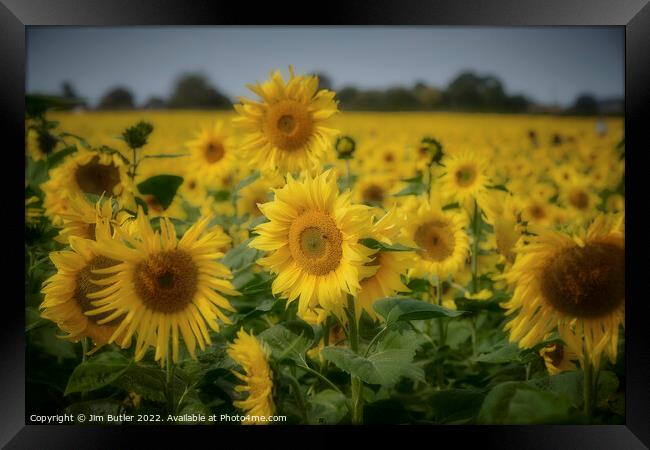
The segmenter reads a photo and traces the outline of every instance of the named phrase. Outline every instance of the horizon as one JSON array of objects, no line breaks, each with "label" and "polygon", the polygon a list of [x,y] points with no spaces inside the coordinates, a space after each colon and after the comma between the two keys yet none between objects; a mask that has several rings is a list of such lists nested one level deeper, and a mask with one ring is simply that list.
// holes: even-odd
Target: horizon
[{"label": "horizon", "polygon": [[110,88],[124,86],[133,92],[136,104],[141,105],[152,97],[168,98],[175,80],[184,73],[203,73],[218,90],[234,102],[237,96],[250,95],[244,85],[264,80],[270,71],[280,69],[286,76],[288,64],[294,65],[297,73],[322,73],[330,79],[335,91],[345,87],[356,87],[362,90],[383,90],[393,87],[412,88],[417,81],[443,90],[460,72],[469,71],[481,76],[492,75],[500,79],[507,95],[523,95],[539,105],[569,106],[579,95],[589,93],[600,101],[624,99],[624,34],[620,27],[533,27],[520,28],[450,27],[193,27],[27,27],[27,93],[60,94],[63,82],[70,82],[77,94],[94,107]]}]

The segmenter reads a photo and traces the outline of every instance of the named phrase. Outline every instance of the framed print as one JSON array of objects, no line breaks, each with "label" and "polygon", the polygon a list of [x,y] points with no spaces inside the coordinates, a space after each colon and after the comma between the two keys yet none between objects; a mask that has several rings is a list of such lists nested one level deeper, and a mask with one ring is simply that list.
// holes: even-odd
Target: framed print
[{"label": "framed print", "polygon": [[[287,16],[269,4],[255,11],[228,3],[5,1],[0,5],[3,119],[5,130],[7,222],[3,268],[23,273],[23,289],[6,289],[2,392],[6,410],[0,433],[7,448],[88,446],[114,448],[136,435],[187,445],[186,432],[245,439],[243,432],[300,434],[305,443],[334,426],[379,437],[380,426],[413,425],[394,430],[503,448],[648,448],[650,364],[643,285],[642,190],[628,187],[641,179],[647,94],[650,11],[646,1],[608,2],[381,2],[368,5],[314,5],[320,18]],[[18,227],[8,225],[19,214],[18,202],[26,215]],[[14,288],[20,276],[8,272],[4,282]],[[24,248],[13,234],[24,229]],[[625,247],[625,236],[631,229],[633,246]]]}]

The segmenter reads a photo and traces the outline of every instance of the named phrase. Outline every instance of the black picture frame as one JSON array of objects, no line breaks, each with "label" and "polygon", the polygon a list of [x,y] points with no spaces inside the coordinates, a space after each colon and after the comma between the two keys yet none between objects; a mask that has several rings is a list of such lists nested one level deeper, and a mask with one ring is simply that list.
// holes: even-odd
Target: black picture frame
[{"label": "black picture frame", "polygon": [[[24,116],[26,27],[44,25],[113,26],[148,25],[233,25],[237,24],[370,25],[590,26],[611,25],[625,27],[625,138],[628,149],[626,169],[632,172],[626,182],[627,232],[632,234],[632,245],[627,248],[626,343],[626,424],[603,426],[570,425],[552,426],[488,426],[414,427],[423,437],[422,445],[442,445],[441,438],[460,448],[472,442],[485,447],[528,449],[635,449],[650,446],[650,351],[647,321],[650,316],[650,303],[643,296],[645,265],[642,252],[648,248],[643,196],[645,190],[627,186],[637,184],[647,176],[641,155],[650,150],[650,143],[645,131],[650,103],[650,11],[647,0],[532,0],[396,1],[301,3],[260,3],[163,0],[0,0],[0,122],[6,126],[3,136],[4,161],[12,167],[21,167],[24,160],[16,149],[24,145]],[[10,448],[120,448],[121,439],[137,436],[164,439],[167,444],[194,445],[199,443],[196,433],[200,432],[211,446],[221,442],[223,431],[208,427],[86,427],[66,425],[25,425],[25,357],[24,306],[19,285],[21,267],[18,257],[23,251],[14,235],[22,224],[10,223],[22,213],[23,203],[18,192],[23,182],[20,171],[5,167],[1,177],[6,184],[4,199],[7,232],[3,234],[5,244],[0,252],[5,283],[2,291],[3,317],[0,340],[1,391],[0,445]],[[305,446],[310,434],[333,437],[329,428],[302,427],[287,431],[286,427],[252,431],[247,427],[237,438],[263,437],[272,431],[295,437],[298,431]],[[374,429],[370,434],[380,438],[387,431]],[[399,428],[399,433],[412,433]]]}]

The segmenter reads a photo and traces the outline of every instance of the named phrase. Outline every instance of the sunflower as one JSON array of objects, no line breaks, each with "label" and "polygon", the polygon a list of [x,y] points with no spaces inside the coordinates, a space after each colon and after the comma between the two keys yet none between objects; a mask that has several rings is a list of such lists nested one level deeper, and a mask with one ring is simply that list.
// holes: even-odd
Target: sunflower
[{"label": "sunflower", "polygon": [[462,151],[457,154],[446,156],[443,161],[446,171],[441,180],[443,188],[446,192],[454,195],[459,201],[461,205],[468,205],[470,200],[475,200],[480,203],[487,190],[488,179],[487,172],[487,164],[486,160],[477,154],[469,151]]},{"label": "sunflower", "polygon": [[55,240],[64,244],[68,243],[71,236],[76,236],[92,240],[96,239],[95,233],[98,217],[111,223],[112,213],[112,207],[111,200],[105,200],[101,205],[101,200],[94,206],[82,196],[78,194],[74,194],[70,196],[68,212],[59,214],[63,223],[62,228]]},{"label": "sunflower", "polygon": [[126,207],[131,203],[124,203],[133,198],[133,191],[127,173],[127,167],[118,156],[86,150],[80,150],[74,154],[66,158],[63,163],[50,171],[50,180],[42,184],[41,187],[45,194],[44,206],[46,215],[56,224],[62,224],[61,214],[70,211],[70,198],[75,195],[93,194],[98,196],[103,195],[115,197]]},{"label": "sunflower", "polygon": [[[50,257],[58,272],[44,282],[42,290],[44,299],[40,307],[42,316],[56,323],[60,329],[67,333],[66,339],[76,342],[86,337],[91,338],[97,349],[106,344],[117,331],[124,318],[120,315],[114,315],[107,320],[108,314],[104,313],[89,315],[94,309],[90,296],[103,288],[95,283],[106,278],[106,275],[98,275],[93,271],[115,266],[119,261],[103,256],[97,251],[96,242],[76,236],[71,236],[69,240],[71,250],[52,252]],[[110,229],[108,221],[99,217],[96,231],[99,238],[110,239]],[[130,345],[130,340],[124,338],[121,342],[123,347]]]},{"label": "sunflower", "polygon": [[594,193],[589,185],[588,180],[582,177],[575,177],[569,182],[565,183],[560,191],[560,200],[573,212],[581,216],[588,216],[591,214],[596,212],[596,207],[599,201],[598,196]]},{"label": "sunflower", "polygon": [[409,216],[403,230],[404,234],[404,241],[407,245],[418,249],[413,255],[413,266],[409,271],[409,277],[428,278],[433,275],[443,278],[453,274],[462,268],[469,253],[469,238],[465,231],[468,221],[466,215],[460,212],[443,211],[438,204],[427,202],[422,202],[418,209]]},{"label": "sunflower", "polygon": [[262,213],[258,205],[267,202],[271,193],[273,188],[278,188],[284,185],[284,179],[276,175],[270,174],[267,176],[263,176],[249,185],[244,187],[238,192],[239,196],[237,202],[237,214],[244,215],[248,214],[250,218],[254,218],[259,217]]},{"label": "sunflower", "polygon": [[389,206],[388,204],[391,199],[390,194],[396,180],[391,176],[387,174],[371,174],[367,175],[362,175],[357,181],[353,189],[353,193],[355,201],[372,206]]},{"label": "sunflower", "polygon": [[171,338],[172,358],[175,363],[179,356],[179,331],[191,356],[195,356],[196,344],[203,350],[211,341],[208,328],[219,331],[218,318],[225,323],[231,323],[222,310],[235,311],[223,294],[238,295],[228,279],[233,278],[230,270],[216,260],[224,255],[218,249],[226,245],[229,239],[218,226],[206,231],[210,218],[203,218],[190,227],[181,239],[177,240],[174,226],[168,218],[164,217],[160,220],[160,231],[153,231],[149,220],[140,206],[136,220],[131,224],[132,236],[117,228],[119,239],[98,241],[97,247],[103,256],[116,260],[120,263],[97,273],[111,275],[101,282],[108,287],[90,295],[97,307],[91,314],[110,314],[99,323],[127,314],[118,329],[111,337],[110,341],[126,342],[136,331],[138,336],[135,354],[136,361],[142,359],[149,345],[155,346],[155,360],[159,360],[162,366],[168,356],[168,346]]},{"label": "sunflower", "polygon": [[506,192],[498,190],[493,190],[484,200],[483,205],[486,218],[486,222],[493,226],[494,234],[494,248],[504,261],[510,263],[514,262],[515,256],[512,250],[522,233],[522,227],[519,219],[520,217],[519,208],[513,196]]},{"label": "sunflower", "polygon": [[193,140],[190,141],[186,144],[191,153],[191,159],[188,163],[188,172],[194,174],[205,183],[210,184],[230,174],[232,168],[235,160],[235,146],[233,138],[226,133],[222,122],[216,122],[212,127],[203,127]]},{"label": "sunflower", "polygon": [[282,173],[310,169],[321,161],[333,138],[337,131],[324,126],[325,121],[337,112],[337,103],[334,99],[335,92],[327,90],[318,90],[318,78],[314,76],[296,76],[290,65],[290,79],[286,84],[279,71],[271,73],[270,80],[260,84],[246,86],[261,98],[260,103],[240,96],[241,104],[235,105],[235,110],[239,113],[239,117],[233,119],[233,123],[247,132],[247,137],[242,144],[242,150],[251,165],[262,170],[269,170],[279,169]]},{"label": "sunflower", "polygon": [[26,151],[34,162],[47,159],[50,155],[64,147],[63,142],[46,130],[30,128],[27,133],[26,146]]},{"label": "sunflower", "polygon": [[589,225],[588,230],[580,229],[570,234],[535,227],[529,228],[538,236],[527,236],[527,245],[521,244],[517,250],[518,256],[513,266],[503,275],[508,283],[515,286],[512,299],[503,305],[513,317],[506,325],[511,341],[518,342],[521,347],[528,348],[539,342],[556,327],[562,340],[582,360],[583,356],[589,356],[591,364],[597,367],[604,352],[612,362],[616,359],[619,326],[623,325],[625,288],[625,256],[623,215],[600,215]]},{"label": "sunflower", "polygon": [[275,196],[274,201],[259,205],[261,211],[270,221],[257,226],[255,230],[259,235],[251,241],[250,246],[270,253],[266,257],[259,259],[259,264],[278,274],[272,285],[272,292],[287,298],[289,303],[299,298],[299,314],[305,314],[309,308],[321,307],[325,310],[342,317],[347,294],[356,295],[360,287],[359,279],[372,275],[373,269],[364,265],[372,260],[368,257],[374,252],[361,244],[358,240],[368,235],[372,221],[369,207],[362,205],[352,205],[349,192],[339,194],[335,179],[330,170],[314,178],[307,174],[299,181],[288,175],[286,184],[283,188],[274,190]]},{"label": "sunflower", "polygon": [[539,354],[543,357],[546,368],[550,375],[554,375],[566,371],[577,370],[574,361],[578,360],[576,353],[570,350],[560,342],[556,342],[548,345],[539,350]]},{"label": "sunflower", "polygon": [[37,222],[43,215],[44,210],[39,206],[40,200],[37,196],[32,196],[32,197],[25,199],[25,223]]},{"label": "sunflower", "polygon": [[[274,414],[275,408],[272,395],[273,389],[272,372],[268,364],[268,349],[252,335],[241,329],[238,333],[233,343],[229,344],[228,355],[242,368],[244,372],[232,371],[238,378],[246,384],[234,387],[237,392],[249,392],[246,399],[233,402],[234,406],[247,412],[247,417],[241,424],[269,424],[268,418]],[[266,417],[268,420],[259,420],[259,417]]]},{"label": "sunflower", "polygon": [[[402,281],[402,274],[406,275],[413,259],[412,251],[389,251],[379,250],[371,256],[371,261],[365,265],[372,268],[374,273],[371,273],[360,281],[361,288],[358,292],[355,304],[358,318],[364,309],[374,320],[377,316],[372,306],[375,301],[382,298],[395,295],[399,292],[409,292],[410,290]],[[400,240],[400,231],[403,226],[402,220],[397,209],[394,207],[380,217],[381,218],[372,226],[371,237],[388,245],[397,244],[403,244]]]}]

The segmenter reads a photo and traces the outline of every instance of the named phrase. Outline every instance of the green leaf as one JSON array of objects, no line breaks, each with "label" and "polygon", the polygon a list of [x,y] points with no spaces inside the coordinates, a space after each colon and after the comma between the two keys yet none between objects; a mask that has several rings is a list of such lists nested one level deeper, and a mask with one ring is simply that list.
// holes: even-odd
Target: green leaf
[{"label": "green leaf", "polygon": [[384,251],[412,251],[416,249],[409,247],[402,245],[398,243],[396,244],[390,245],[383,243],[371,238],[366,238],[358,241],[363,245],[371,249],[376,249]]},{"label": "green leaf", "polygon": [[232,270],[233,272],[250,266],[264,253],[249,246],[252,238],[243,242],[226,253],[221,262]]},{"label": "green leaf", "polygon": [[[582,408],[584,400],[583,398],[584,392],[583,390],[584,376],[582,371],[570,371],[546,377],[530,380],[528,383],[543,391],[549,391],[563,396],[567,398],[575,408]],[[599,403],[607,400],[608,397],[617,391],[619,384],[618,378],[612,371],[601,371],[599,375],[597,393],[597,402]]]},{"label": "green leaf", "polygon": [[29,332],[29,331],[40,327],[49,324],[49,320],[42,318],[40,314],[36,308],[32,307],[26,307],[25,311],[25,315],[26,323],[25,332]]},{"label": "green leaf", "polygon": [[220,190],[216,191],[210,192],[211,197],[217,202],[224,202],[229,200],[230,198],[230,192],[227,190]]},{"label": "green leaf", "polygon": [[260,173],[257,171],[242,180],[234,187],[233,192],[235,194],[240,190],[245,187],[249,185],[255,181],[260,177]]},{"label": "green leaf", "polygon": [[259,225],[263,223],[268,222],[268,220],[264,215],[260,215],[251,221],[251,222],[248,226],[248,230],[252,230]]},{"label": "green leaf", "polygon": [[75,134],[74,134],[67,132],[62,132],[58,134],[61,137],[70,137],[74,138],[78,141],[80,145],[86,149],[90,149],[91,147],[87,140]]},{"label": "green leaf", "polygon": [[499,364],[502,363],[507,363],[519,360],[520,356],[520,350],[517,344],[511,343],[504,345],[489,353],[486,353],[473,358],[474,362],[491,363]]},{"label": "green leaf", "polygon": [[307,400],[311,406],[309,413],[309,420],[310,424],[319,425],[333,425],[339,423],[345,416],[347,412],[346,405],[346,397],[339,392],[329,389],[325,389]]},{"label": "green leaf", "polygon": [[167,209],[172,202],[178,189],[183,182],[183,177],[172,175],[158,175],[151,177],[137,185],[139,192],[145,195],[152,195],[161,206],[163,209]]},{"label": "green leaf", "polygon": [[434,392],[431,397],[431,406],[433,414],[436,419],[437,423],[456,423],[454,424],[464,423],[473,419],[478,414],[486,394],[479,391],[471,389],[450,389]]},{"label": "green leaf", "polygon": [[48,165],[46,160],[34,161],[30,159],[27,165],[26,177],[30,185],[34,186],[38,186],[48,180]]},{"label": "green leaf", "polygon": [[184,153],[180,153],[174,154],[170,153],[168,154],[164,154],[146,155],[142,157],[142,159],[151,158],[155,159],[176,158],[190,156],[190,154]]},{"label": "green leaf", "polygon": [[453,310],[412,298],[401,297],[389,297],[378,300],[372,305],[375,311],[385,318],[387,324],[393,323],[399,321],[424,320],[441,317],[457,317],[463,314],[464,311]]},{"label": "green leaf", "polygon": [[478,418],[479,423],[488,424],[536,424],[565,423],[570,420],[571,404],[567,398],[551,392],[544,392],[525,382],[507,382],[498,385],[491,390],[486,397],[481,407]]},{"label": "green leaf", "polygon": [[382,384],[382,379],[381,375],[375,366],[366,358],[355,353],[351,350],[346,348],[329,346],[322,349],[321,354],[325,359],[333,363],[342,370],[354,376],[358,377],[365,382],[371,384]]},{"label": "green leaf", "polygon": [[273,326],[258,335],[258,337],[267,344],[271,351],[273,358],[280,361],[288,360],[296,362],[301,362],[305,360],[304,353],[311,347],[313,339],[313,331],[309,325],[305,323],[311,333],[311,338],[304,327],[298,335],[288,328],[286,323]]},{"label": "green leaf", "polygon": [[76,392],[86,392],[98,389],[111,383],[120,377],[129,367],[131,361],[117,352],[106,352],[98,355],[84,362],[77,366],[70,377],[65,391],[65,395]]},{"label": "green leaf", "polygon": [[122,375],[110,383],[128,392],[135,392],[144,398],[151,401],[163,403],[166,401],[165,393],[166,381],[166,373],[158,367],[152,367],[140,365],[133,365],[126,370]]},{"label": "green leaf", "polygon": [[339,347],[326,347],[321,350],[321,355],[342,370],[354,376],[369,384],[377,384],[387,386],[394,385],[404,375],[424,382],[424,375],[420,368],[412,364],[417,344],[414,333],[410,332],[401,333],[393,332],[386,335],[379,343],[376,351],[367,358],[355,353],[350,349]]},{"label": "green leaf", "polygon": [[48,168],[51,169],[55,167],[61,163],[67,156],[72,154],[77,151],[77,147],[73,145],[60,150],[55,152],[49,155],[47,159]]},{"label": "green leaf", "polygon": [[427,191],[428,187],[424,184],[420,182],[411,182],[404,188],[394,195],[395,196],[419,195]]}]

